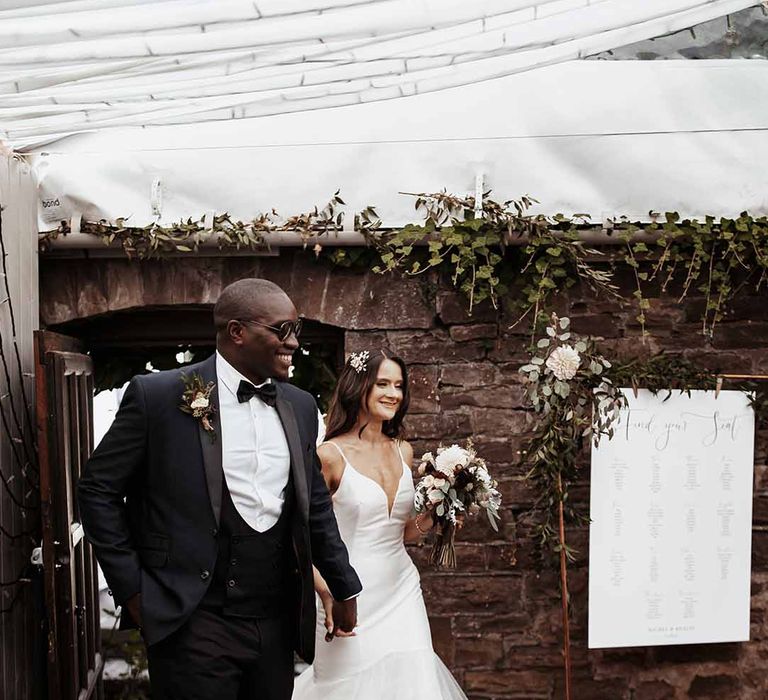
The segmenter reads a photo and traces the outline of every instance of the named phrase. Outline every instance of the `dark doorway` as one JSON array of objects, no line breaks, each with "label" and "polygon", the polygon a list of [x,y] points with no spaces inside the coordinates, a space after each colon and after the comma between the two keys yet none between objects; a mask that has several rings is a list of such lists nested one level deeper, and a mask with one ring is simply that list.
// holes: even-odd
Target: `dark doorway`
[{"label": "dark doorway", "polygon": [[[205,359],[215,350],[212,306],[207,305],[145,307],[115,312],[54,325],[49,329],[81,340],[94,361],[96,392],[121,387],[134,375],[149,372],[148,365],[157,371],[182,366]],[[301,347],[294,357],[294,372],[291,382],[315,395],[322,412],[326,410],[338,373],[343,365],[344,329],[306,319],[300,340]]]}]

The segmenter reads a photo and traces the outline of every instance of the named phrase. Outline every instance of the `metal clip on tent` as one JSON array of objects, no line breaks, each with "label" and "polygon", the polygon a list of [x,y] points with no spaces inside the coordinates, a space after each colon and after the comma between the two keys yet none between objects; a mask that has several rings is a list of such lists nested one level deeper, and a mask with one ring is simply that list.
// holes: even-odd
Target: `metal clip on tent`
[{"label": "metal clip on tent", "polygon": [[474,214],[475,218],[481,218],[483,214],[483,204],[484,182],[484,174],[481,172],[475,175],[475,198]]}]

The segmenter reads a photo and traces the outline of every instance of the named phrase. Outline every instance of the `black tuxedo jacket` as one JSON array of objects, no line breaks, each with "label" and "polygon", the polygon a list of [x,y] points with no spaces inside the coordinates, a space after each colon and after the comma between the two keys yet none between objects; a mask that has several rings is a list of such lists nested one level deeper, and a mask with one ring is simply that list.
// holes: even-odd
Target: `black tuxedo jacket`
[{"label": "black tuxedo jacket", "polygon": [[[184,388],[181,374],[199,373],[204,383],[216,382],[215,354],[203,362],[180,369],[133,377],[127,389],[115,420],[86,465],[78,486],[79,506],[85,533],[93,546],[117,605],[141,592],[144,639],[149,644],[156,643],[178,629],[199,604],[210,583],[217,554],[216,534],[221,514],[223,479],[217,386],[211,396],[216,410],[216,441],[202,427],[199,420],[179,409]],[[298,566],[294,649],[309,663],[314,657],[315,613],[312,564],[316,565],[337,600],[355,596],[362,588],[341,540],[315,448],[317,433],[317,407],[311,395],[289,384],[277,381],[277,411],[288,439],[295,504],[291,533]]]}]

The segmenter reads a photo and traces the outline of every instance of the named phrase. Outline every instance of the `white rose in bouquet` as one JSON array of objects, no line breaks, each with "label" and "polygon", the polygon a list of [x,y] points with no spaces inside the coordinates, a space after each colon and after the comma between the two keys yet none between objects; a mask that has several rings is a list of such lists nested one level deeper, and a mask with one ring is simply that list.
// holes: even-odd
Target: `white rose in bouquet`
[{"label": "white rose in bouquet", "polygon": [[457,468],[465,467],[470,462],[470,456],[466,450],[458,445],[454,444],[440,452],[435,459],[435,463],[437,470],[449,477],[453,476]]}]

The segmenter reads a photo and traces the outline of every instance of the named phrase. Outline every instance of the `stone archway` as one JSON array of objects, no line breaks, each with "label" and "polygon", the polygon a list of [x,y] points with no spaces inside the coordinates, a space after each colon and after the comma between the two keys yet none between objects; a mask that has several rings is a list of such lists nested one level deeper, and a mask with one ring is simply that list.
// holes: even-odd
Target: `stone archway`
[{"label": "stone archway", "polygon": [[[158,367],[176,366],[174,356],[180,350],[189,349],[200,356],[212,352],[214,333],[210,311],[221,290],[229,283],[247,277],[264,277],[280,285],[291,297],[300,313],[308,320],[302,342],[315,346],[311,361],[321,361],[313,370],[297,353],[297,380],[324,402],[345,354],[361,345],[409,345],[413,331],[434,329],[436,317],[436,292],[420,278],[399,278],[396,285],[390,276],[331,266],[300,250],[291,249],[274,256],[231,256],[205,257],[193,255],[136,261],[121,257],[59,257],[52,253],[41,257],[41,326],[84,339],[97,358],[97,386],[112,386],[133,373],[141,371],[148,360]],[[108,366],[117,360],[120,367],[115,371]],[[430,370],[429,382],[438,380]]]},{"label": "stone archway", "polygon": [[421,284],[421,278],[399,278],[395,286],[391,276],[355,271],[315,261],[311,255],[293,249],[272,257],[242,256],[199,257],[194,255],[137,261],[124,258],[87,257],[77,258],[43,255],[40,265],[41,294],[40,305],[41,322],[47,327],[113,312],[146,307],[188,307],[213,305],[226,284],[245,277],[263,277],[280,285],[291,297],[300,313],[321,323],[356,331],[398,329],[430,329],[435,321],[435,299],[429,297],[429,285]]}]

